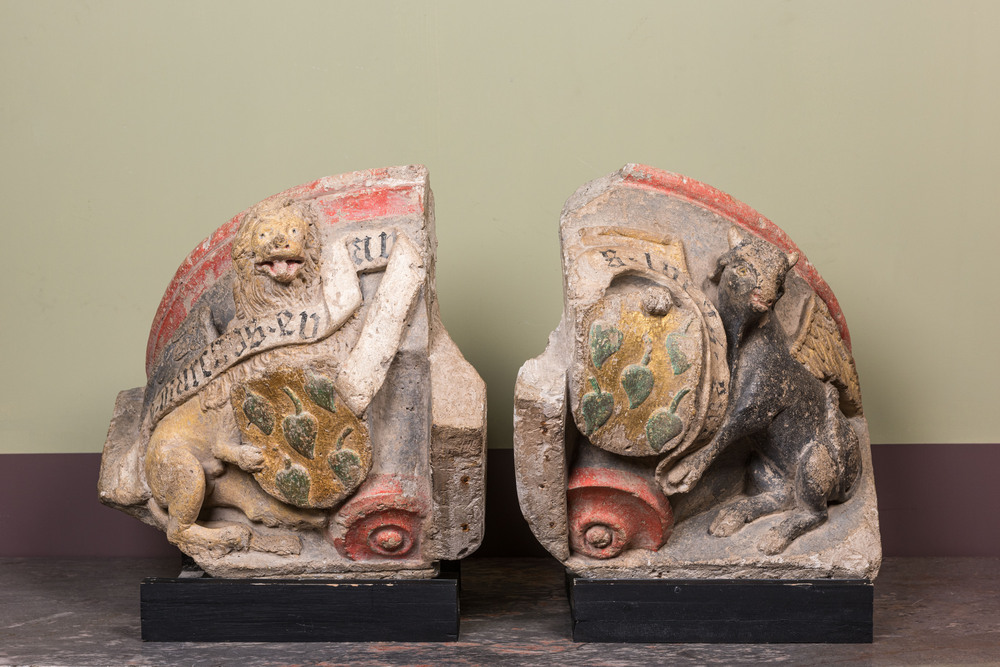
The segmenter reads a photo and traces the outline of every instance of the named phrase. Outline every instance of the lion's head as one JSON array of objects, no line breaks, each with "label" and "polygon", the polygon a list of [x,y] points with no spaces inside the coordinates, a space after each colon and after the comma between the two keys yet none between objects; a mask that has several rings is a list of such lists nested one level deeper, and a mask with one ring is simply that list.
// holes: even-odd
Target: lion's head
[{"label": "lion's head", "polygon": [[262,202],[245,212],[233,242],[232,255],[237,275],[234,293],[238,318],[248,318],[296,305],[307,303],[318,283],[319,239],[315,215],[308,203],[278,200]]},{"label": "lion's head", "polygon": [[[233,241],[232,256],[236,277],[233,290],[237,318],[243,320],[314,305],[321,298],[320,263],[320,236],[317,226],[317,217],[310,204],[285,199],[261,202],[244,213]],[[270,363],[288,353],[284,347],[249,356],[209,383],[199,395],[203,410],[218,408],[229,403],[232,385],[260,372]],[[309,357],[311,346],[295,346],[295,355]]]}]

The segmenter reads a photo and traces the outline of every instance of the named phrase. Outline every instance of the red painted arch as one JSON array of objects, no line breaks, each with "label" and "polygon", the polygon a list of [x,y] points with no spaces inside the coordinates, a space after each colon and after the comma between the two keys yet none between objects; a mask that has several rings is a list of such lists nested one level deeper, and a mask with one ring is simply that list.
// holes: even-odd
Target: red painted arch
[{"label": "red painted arch", "polygon": [[801,255],[794,269],[826,304],[840,331],[842,338],[850,350],[851,344],[849,331],[841,308],[831,289],[805,255],[783,230],[751,207],[713,187],[681,175],[638,164],[628,164],[621,172],[625,182],[636,187],[648,188],[687,200],[720,216],[779,247],[787,252],[798,251]]},{"label": "red painted arch", "polygon": [[[394,216],[423,215],[427,173],[423,167],[393,167],[368,170],[327,177],[294,187],[272,196],[267,200],[280,198],[296,200],[320,199],[317,209],[321,224],[333,224]],[[202,294],[218,281],[220,277],[232,268],[231,246],[244,211],[229,220],[195,248],[180,265],[164,294],[154,317],[147,343],[145,366],[148,375],[166,344]]]}]

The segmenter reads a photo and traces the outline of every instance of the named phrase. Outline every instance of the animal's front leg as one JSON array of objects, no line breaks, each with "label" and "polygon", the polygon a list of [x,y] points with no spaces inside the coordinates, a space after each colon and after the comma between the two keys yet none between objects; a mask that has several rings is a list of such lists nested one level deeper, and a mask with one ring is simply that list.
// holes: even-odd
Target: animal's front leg
[{"label": "animal's front leg", "polygon": [[213,454],[220,460],[230,463],[247,472],[257,472],[262,469],[264,462],[263,450],[255,445],[233,445],[229,443],[219,443],[213,449]]},{"label": "animal's front leg", "polygon": [[766,533],[758,545],[759,550],[768,555],[774,555],[782,552],[798,537],[826,521],[827,517],[827,511],[825,507],[821,510],[800,509],[794,512],[787,518]]},{"label": "animal's front leg", "polygon": [[710,525],[708,533],[720,537],[730,536],[738,531],[745,525],[788,506],[790,498],[790,488],[782,481],[781,473],[767,458],[755,456],[751,458],[748,474],[750,485],[758,491],[755,495],[739,497],[723,506]]},{"label": "animal's front leg", "polygon": [[290,506],[264,492],[251,476],[239,471],[231,469],[216,482],[212,495],[213,505],[232,507],[241,510],[251,521],[259,522],[271,527],[280,526],[294,528],[319,528],[326,524],[326,514],[320,511],[305,509]]},{"label": "animal's front leg", "polygon": [[212,455],[222,461],[230,463],[247,472],[253,473],[261,470],[264,463],[264,454],[261,448],[252,444],[247,444],[243,442],[231,411],[222,409],[222,421],[219,430],[219,436],[212,445]]},{"label": "animal's front leg", "polygon": [[399,234],[391,254],[384,276],[368,309],[359,339],[335,380],[336,389],[353,413],[360,417],[382,385],[402,341],[409,312],[417,300],[426,279],[426,271],[419,251],[405,235]]},{"label": "animal's front leg", "polygon": [[680,461],[667,475],[664,490],[669,495],[690,491],[708,468],[725,449],[735,442],[764,428],[772,420],[775,407],[753,395],[740,394],[733,397],[722,425],[709,444]]},{"label": "animal's front leg", "polygon": [[667,474],[666,483],[663,488],[669,496],[677,493],[685,493],[691,490],[711,464],[738,436],[731,428],[727,428],[730,423],[724,422],[723,426],[709,444],[683,459]]}]

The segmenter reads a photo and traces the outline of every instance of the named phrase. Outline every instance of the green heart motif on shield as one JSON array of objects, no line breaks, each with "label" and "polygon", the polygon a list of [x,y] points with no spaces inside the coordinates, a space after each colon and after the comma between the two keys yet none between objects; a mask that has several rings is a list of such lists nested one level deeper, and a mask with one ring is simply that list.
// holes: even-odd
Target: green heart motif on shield
[{"label": "green heart motif on shield", "polygon": [[659,408],[652,413],[646,424],[646,435],[649,446],[657,452],[661,452],[666,444],[678,436],[683,430],[683,422],[680,417],[676,415],[676,410],[681,399],[688,393],[690,389],[683,389],[677,393],[668,409]]},{"label": "green heart motif on shield", "polygon": [[292,465],[290,460],[286,460],[284,469],[276,474],[275,481],[278,488],[287,500],[296,505],[303,506],[308,503],[311,484],[308,472],[300,465]]},{"label": "green heart motif on shield", "polygon": [[319,406],[332,413],[336,411],[335,399],[337,395],[333,382],[325,376],[310,372],[306,374],[307,380],[305,386],[306,391],[310,399]]},{"label": "green heart motif on shield", "polygon": [[318,429],[318,421],[312,414],[303,410],[302,402],[292,390],[287,386],[282,389],[293,402],[296,411],[294,415],[289,415],[284,418],[282,426],[285,439],[291,447],[304,456],[310,459],[314,458],[315,446]]},{"label": "green heart motif on shield", "polygon": [[613,326],[606,329],[599,323],[595,323],[591,326],[589,334],[591,354],[593,362],[597,369],[600,369],[605,361],[617,352],[621,347],[623,339],[623,335],[621,331]]},{"label": "green heart motif on shield", "polygon": [[690,326],[693,318],[688,320],[682,331],[674,331],[667,335],[665,345],[674,375],[681,375],[692,366],[686,355],[680,346],[681,341],[688,336],[686,334]]},{"label": "green heart motif on shield", "polygon": [[252,475],[264,491],[281,501],[300,507],[320,509],[334,507],[355,492],[367,476],[372,466],[372,444],[366,423],[344,405],[331,380],[311,367],[279,367],[234,384],[231,397],[231,406],[243,441],[255,445],[263,455],[263,465]]},{"label": "green heart motif on shield", "polygon": [[655,377],[649,366],[652,349],[652,341],[648,334],[642,337],[646,346],[642,361],[638,364],[632,364],[625,368],[621,376],[621,384],[629,400],[629,408],[634,409],[640,406],[649,396],[655,383]]},{"label": "green heart motif on shield", "polygon": [[586,435],[590,435],[598,428],[608,421],[613,411],[614,405],[614,396],[609,392],[602,392],[595,378],[591,377],[590,382],[594,390],[584,395],[581,400],[581,410],[585,423]]},{"label": "green heart motif on shield", "polygon": [[275,420],[274,410],[269,401],[263,397],[252,392],[247,392],[247,395],[242,404],[242,409],[249,422],[255,426],[265,435],[269,435],[273,432]]}]

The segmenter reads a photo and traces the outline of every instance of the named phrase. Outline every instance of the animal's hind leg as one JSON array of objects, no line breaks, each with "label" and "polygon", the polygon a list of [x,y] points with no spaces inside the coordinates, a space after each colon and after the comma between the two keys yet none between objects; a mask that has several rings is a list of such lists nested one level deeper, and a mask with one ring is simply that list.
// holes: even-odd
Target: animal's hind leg
[{"label": "animal's hind leg", "polygon": [[296,508],[285,504],[264,492],[250,476],[243,471],[230,467],[215,482],[211,500],[213,505],[237,508],[253,521],[262,523],[270,527],[313,528],[322,528],[326,521],[326,515],[320,511]]},{"label": "animal's hind leg", "polygon": [[765,554],[773,555],[783,552],[795,539],[826,521],[828,514],[827,508],[828,498],[837,485],[837,476],[834,462],[824,444],[813,441],[804,452],[795,479],[796,506],[792,513],[780,523],[768,531],[757,546]]},{"label": "animal's hind leg", "polygon": [[721,509],[709,528],[709,533],[715,536],[723,537],[732,535],[746,524],[760,517],[778,511],[784,504],[784,499],[776,492],[764,492],[753,496],[741,498],[731,502]]},{"label": "animal's hind leg", "polygon": [[166,509],[166,533],[169,540],[187,553],[194,555],[207,552],[218,557],[235,549],[246,549],[250,534],[246,526],[229,526],[222,528],[207,528],[197,524],[206,492],[205,472],[199,459],[189,449],[157,443],[151,443],[146,470],[154,502]]},{"label": "animal's hind leg", "polygon": [[751,463],[749,473],[754,486],[761,490],[758,494],[747,497],[741,497],[724,505],[718,513],[709,528],[709,533],[715,536],[724,537],[732,535],[746,524],[766,515],[776,512],[787,504],[788,490],[777,471],[763,459],[755,456]]}]

